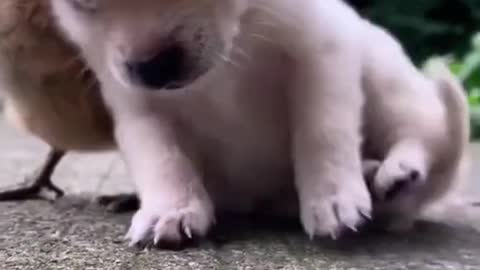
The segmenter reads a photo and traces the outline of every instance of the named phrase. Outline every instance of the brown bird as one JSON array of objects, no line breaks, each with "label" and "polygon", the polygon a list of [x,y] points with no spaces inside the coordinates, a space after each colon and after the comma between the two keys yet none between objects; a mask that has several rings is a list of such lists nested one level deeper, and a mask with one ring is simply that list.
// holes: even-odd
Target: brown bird
[{"label": "brown bird", "polygon": [[60,31],[55,26],[49,2],[45,0],[1,0],[0,5],[0,92],[3,96],[6,119],[10,124],[39,138],[51,146],[51,150],[44,164],[32,180],[21,188],[0,192],[0,201],[40,198],[45,190],[54,192],[57,197],[62,196],[64,192],[51,182],[51,176],[57,164],[67,151],[97,151],[115,148],[112,132],[112,120],[102,100],[95,77],[85,65],[78,53],[62,36]]}]

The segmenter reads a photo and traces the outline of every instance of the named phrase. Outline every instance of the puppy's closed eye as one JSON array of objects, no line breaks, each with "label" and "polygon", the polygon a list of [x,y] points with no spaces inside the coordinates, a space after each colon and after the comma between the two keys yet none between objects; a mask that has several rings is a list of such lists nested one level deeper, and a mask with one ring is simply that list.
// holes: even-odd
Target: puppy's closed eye
[{"label": "puppy's closed eye", "polygon": [[88,13],[93,13],[97,11],[98,9],[98,0],[67,0],[68,3],[76,10]]}]

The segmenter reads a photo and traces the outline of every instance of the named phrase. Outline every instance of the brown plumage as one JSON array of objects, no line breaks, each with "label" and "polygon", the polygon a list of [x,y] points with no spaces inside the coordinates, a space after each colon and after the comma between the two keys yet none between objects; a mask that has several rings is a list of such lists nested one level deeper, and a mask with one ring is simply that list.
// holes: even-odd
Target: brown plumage
[{"label": "brown plumage", "polygon": [[52,188],[58,195],[62,194],[60,190],[54,188],[50,181],[50,173],[61,158],[63,151],[92,151],[109,149],[114,147],[112,132],[112,121],[101,98],[96,79],[84,64],[77,51],[64,39],[54,24],[48,0],[1,0],[0,5],[0,92],[3,96],[6,120],[15,127],[40,138],[52,147],[52,151],[46,164],[33,184],[26,189],[16,190],[12,192],[0,193],[0,199],[22,199],[26,197],[36,196],[43,186]]}]

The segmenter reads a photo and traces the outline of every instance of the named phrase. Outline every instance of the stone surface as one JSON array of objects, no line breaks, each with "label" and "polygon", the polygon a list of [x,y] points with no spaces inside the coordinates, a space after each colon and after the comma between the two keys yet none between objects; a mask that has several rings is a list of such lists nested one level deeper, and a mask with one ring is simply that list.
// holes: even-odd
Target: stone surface
[{"label": "stone surface", "polygon": [[[54,204],[43,202],[0,203],[0,270],[21,269],[83,269],[300,269],[390,269],[419,269],[426,270],[455,269],[480,269],[480,219],[475,208],[463,208],[453,202],[434,211],[429,217],[439,223],[421,223],[412,233],[395,235],[372,231],[349,236],[339,241],[308,241],[295,221],[279,220],[262,220],[244,217],[225,218],[219,222],[220,226],[209,239],[198,246],[177,252],[128,248],[122,240],[128,226],[130,214],[112,214],[91,203],[88,196],[69,196]],[[62,163],[53,180],[70,194],[87,193],[113,194],[132,190],[121,161],[115,152],[95,155],[72,154]],[[0,120],[0,187],[9,186],[20,181],[41,163],[42,157],[46,154],[47,148],[34,139],[19,135],[8,128]],[[474,199],[480,196],[480,185],[473,180],[461,196]],[[480,174],[475,162],[472,177]],[[472,145],[473,152],[480,154],[480,147]]]}]

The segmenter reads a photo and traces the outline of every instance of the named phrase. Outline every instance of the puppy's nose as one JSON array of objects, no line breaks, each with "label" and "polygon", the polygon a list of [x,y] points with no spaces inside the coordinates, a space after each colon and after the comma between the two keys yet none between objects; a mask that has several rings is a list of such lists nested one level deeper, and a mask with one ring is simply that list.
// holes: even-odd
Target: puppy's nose
[{"label": "puppy's nose", "polygon": [[184,67],[185,57],[186,54],[185,49],[178,45],[172,45],[161,50],[151,58],[145,61],[133,62],[127,62],[126,67],[128,72],[132,78],[147,87],[153,89],[174,89],[182,87],[181,82],[187,76],[187,72]]}]

